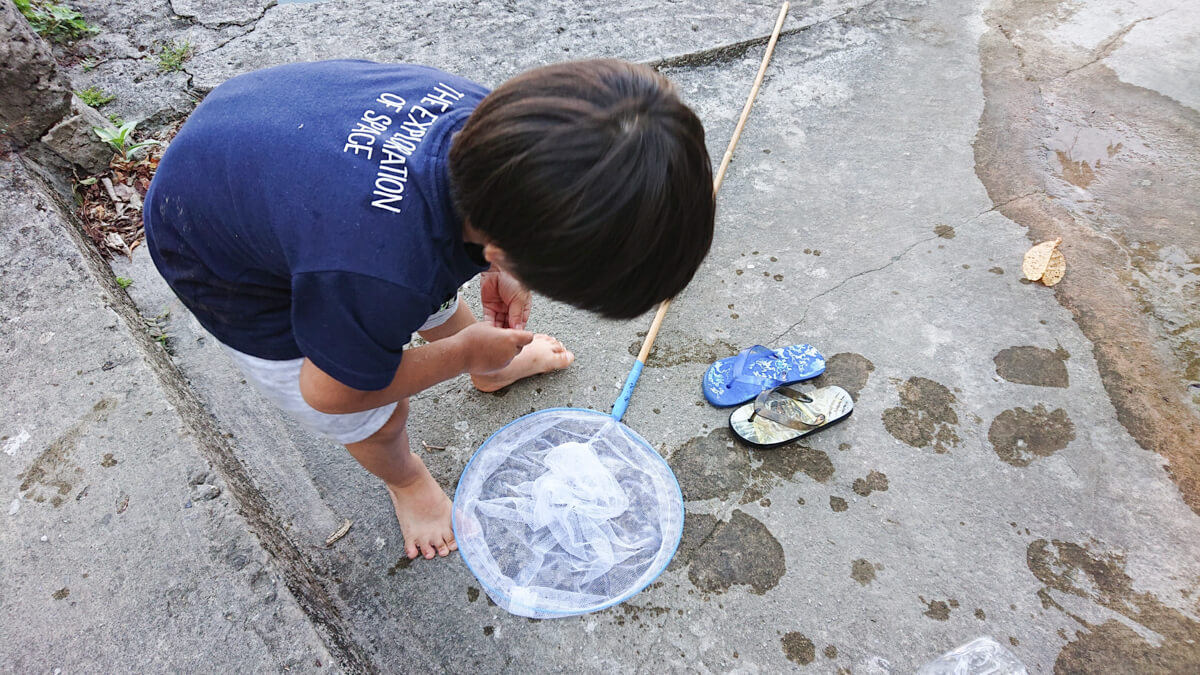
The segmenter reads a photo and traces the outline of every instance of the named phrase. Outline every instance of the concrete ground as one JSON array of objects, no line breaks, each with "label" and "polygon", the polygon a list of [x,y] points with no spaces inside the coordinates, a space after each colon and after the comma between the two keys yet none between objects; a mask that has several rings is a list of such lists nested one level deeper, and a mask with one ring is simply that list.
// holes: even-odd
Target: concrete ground
[{"label": "concrete ground", "polygon": [[[461,559],[407,562],[385,491],[340,448],[298,430],[254,393],[161,282],[143,250],[108,267],[88,252],[18,162],[3,165],[3,416],[0,617],[12,633],[0,649],[8,671],[253,668],[257,670],[511,672],[906,672],[977,635],[992,635],[1035,672],[1188,673],[1200,660],[1200,188],[1200,6],[1186,0],[827,0],[795,3],[719,200],[716,243],[703,269],[672,307],[625,420],[666,456],[681,483],[688,511],[682,547],[668,572],[628,603],[590,616],[534,623],[492,607]],[[426,62],[493,85],[529,66],[601,55],[655,63],[704,119],[712,156],[723,154],[778,9],[769,2],[572,3],[268,2],[78,2],[100,33],[79,46],[88,58],[69,67],[75,88],[97,86],[119,97],[105,109],[153,128],[180,117],[207,90],[239,72],[290,61],[339,57]],[[569,370],[482,395],[458,379],[414,398],[410,433],[438,480],[451,492],[465,463],[490,432],[528,411],[563,405],[609,410],[650,320],[609,323],[544,300],[535,305],[532,327],[558,335],[579,357]],[[823,381],[850,389],[858,403],[849,422],[777,451],[748,451],[733,443],[724,412],[706,405],[697,385],[706,365],[745,346],[813,343],[830,359]],[[1069,271],[1054,289],[1021,280],[1021,256],[1032,243],[1061,236]],[[154,55],[167,40],[188,41],[196,51],[180,72],[162,73]],[[163,317],[169,353],[145,333],[141,317]],[[323,541],[347,518],[354,527],[330,548]],[[134,279],[124,293],[112,275]]]}]

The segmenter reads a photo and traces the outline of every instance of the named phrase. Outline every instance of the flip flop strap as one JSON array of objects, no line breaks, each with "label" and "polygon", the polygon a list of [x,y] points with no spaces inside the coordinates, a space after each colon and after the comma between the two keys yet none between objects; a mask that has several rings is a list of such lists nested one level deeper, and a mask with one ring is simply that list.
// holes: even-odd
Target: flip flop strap
[{"label": "flip flop strap", "polygon": [[746,365],[753,356],[756,361],[765,357],[788,365],[786,360],[778,357],[773,350],[761,345],[755,345],[740,352],[731,369],[732,380],[762,387],[772,387],[784,383],[785,379],[770,378],[754,375],[746,372]]},{"label": "flip flop strap", "polygon": [[[826,421],[826,415],[817,412],[811,406],[813,399],[809,396],[790,387],[785,386],[762,392],[755,400],[754,409],[751,420],[756,416],[769,420],[798,431],[809,431],[824,425]],[[785,412],[773,405],[770,399],[775,395],[779,395],[792,399],[786,406],[791,409]],[[787,412],[798,412],[800,417]]]}]

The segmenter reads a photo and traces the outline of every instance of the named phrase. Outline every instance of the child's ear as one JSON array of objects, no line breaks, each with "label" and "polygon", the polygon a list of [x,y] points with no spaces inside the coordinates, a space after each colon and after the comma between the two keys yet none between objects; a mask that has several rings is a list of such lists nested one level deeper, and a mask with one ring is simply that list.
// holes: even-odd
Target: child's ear
[{"label": "child's ear", "polygon": [[509,266],[507,256],[505,252],[494,244],[489,243],[484,245],[483,250],[483,255],[485,259],[495,267],[504,270],[508,270]]}]

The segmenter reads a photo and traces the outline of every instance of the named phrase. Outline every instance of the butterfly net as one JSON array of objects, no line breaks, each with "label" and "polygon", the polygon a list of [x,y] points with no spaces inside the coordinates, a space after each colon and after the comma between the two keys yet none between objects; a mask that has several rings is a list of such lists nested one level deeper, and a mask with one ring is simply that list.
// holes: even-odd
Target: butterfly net
[{"label": "butterfly net", "polygon": [[536,618],[562,617],[594,611],[626,600],[653,581],[672,559],[682,531],[683,505],[677,481],[666,463],[640,436],[608,415],[589,410],[554,409],[526,415],[498,431],[481,446],[463,473],[454,500],[454,533],[464,559],[494,603],[514,614]]}]

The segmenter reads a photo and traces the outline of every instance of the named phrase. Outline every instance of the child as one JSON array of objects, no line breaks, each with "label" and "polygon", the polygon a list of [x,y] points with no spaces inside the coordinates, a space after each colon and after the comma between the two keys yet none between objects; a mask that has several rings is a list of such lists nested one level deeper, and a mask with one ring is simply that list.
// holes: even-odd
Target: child
[{"label": "child", "polygon": [[[530,71],[489,92],[479,84],[427,67],[339,61],[287,65],[242,75],[216,88],[191,116],[163,157],[145,200],[144,221],[150,255],[170,286],[261,392],[309,429],[338,441],[388,488],[410,558],[444,556],[454,549],[450,502],[409,445],[406,429],[409,396],[465,372],[482,391],[494,391],[524,377],[567,367],[574,358],[555,338],[526,332],[531,290],[610,318],[633,318],[685,288],[711,245],[714,213],[710,168],[702,125],[665,79],[646,67],[605,60],[558,64]],[[479,274],[485,321],[479,323],[457,298],[458,287]],[[404,350],[415,331],[429,344]]]}]

